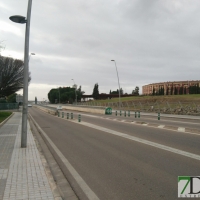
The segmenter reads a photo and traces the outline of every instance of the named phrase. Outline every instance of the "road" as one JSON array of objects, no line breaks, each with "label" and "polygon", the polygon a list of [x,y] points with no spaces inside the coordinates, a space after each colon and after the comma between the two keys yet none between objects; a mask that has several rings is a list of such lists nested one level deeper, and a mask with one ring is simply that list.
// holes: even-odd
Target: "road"
[{"label": "road", "polygon": [[[77,119],[77,112],[74,112],[75,119],[69,120],[56,117],[45,113],[36,108],[32,107],[28,111],[38,124],[73,167],[97,198],[104,200],[122,200],[135,199],[140,200],[151,199],[155,200],[160,199],[178,199],[178,184],[177,180],[178,176],[190,176],[199,175],[200,161],[200,147],[199,134],[193,134],[160,128],[146,126],[142,123],[132,123],[135,122],[144,121],[142,117],[139,119],[116,116],[108,116],[88,114],[81,113],[82,119],[79,123]],[[80,185],[72,175],[67,167],[63,165],[62,161],[58,159],[59,164],[76,193],[80,199],[87,199],[87,196]],[[167,125],[191,127],[191,122],[198,130],[198,120],[187,121],[178,119],[174,120],[168,119],[157,121],[148,116],[145,120],[146,123],[167,123]]]}]

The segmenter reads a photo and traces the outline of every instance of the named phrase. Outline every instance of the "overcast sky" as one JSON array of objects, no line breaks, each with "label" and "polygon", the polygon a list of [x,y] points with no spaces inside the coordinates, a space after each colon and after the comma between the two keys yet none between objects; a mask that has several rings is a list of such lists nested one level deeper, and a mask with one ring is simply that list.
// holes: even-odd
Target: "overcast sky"
[{"label": "overcast sky", "polygon": [[[51,88],[67,86],[73,86],[73,78],[76,84],[82,86],[82,90],[87,94],[92,94],[95,82],[99,84],[99,93],[107,93],[111,90],[117,90],[118,86],[117,74],[114,62],[110,62],[113,58],[116,62],[119,75],[120,85],[126,93],[131,93],[137,85],[142,93],[142,85],[158,82],[168,81],[189,80],[199,80],[200,62],[200,0],[194,0],[97,0],[33,0],[32,5],[30,39],[29,52],[33,52],[37,55],[31,56],[30,63],[30,68],[32,80],[29,89],[29,100],[37,98],[40,100],[47,99],[47,95]],[[9,16],[18,15],[26,16],[27,12],[28,0],[0,0],[0,40],[5,48],[1,53],[4,56],[9,56],[24,60],[24,47],[25,25],[14,23],[9,20]]]}]

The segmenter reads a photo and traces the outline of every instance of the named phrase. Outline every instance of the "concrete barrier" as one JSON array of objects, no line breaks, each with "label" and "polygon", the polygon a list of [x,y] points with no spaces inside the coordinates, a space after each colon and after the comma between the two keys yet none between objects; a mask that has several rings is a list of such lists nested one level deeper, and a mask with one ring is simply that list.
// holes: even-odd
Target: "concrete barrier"
[{"label": "concrete barrier", "polygon": [[[100,114],[105,114],[105,109],[100,109],[88,107],[89,108],[85,107],[71,106],[60,105],[62,106],[62,110],[68,110],[73,111],[86,112]],[[44,111],[53,115],[56,115],[57,111],[56,110],[52,110],[52,109],[40,106],[38,106],[36,107]],[[57,108],[56,107],[58,106],[56,105],[49,105],[49,107]],[[36,106],[35,104],[34,106]]]},{"label": "concrete barrier", "polygon": [[68,110],[78,111],[82,112],[86,112],[100,114],[105,114],[105,109],[90,108],[85,107],[71,106],[63,106],[62,104],[62,108]]}]

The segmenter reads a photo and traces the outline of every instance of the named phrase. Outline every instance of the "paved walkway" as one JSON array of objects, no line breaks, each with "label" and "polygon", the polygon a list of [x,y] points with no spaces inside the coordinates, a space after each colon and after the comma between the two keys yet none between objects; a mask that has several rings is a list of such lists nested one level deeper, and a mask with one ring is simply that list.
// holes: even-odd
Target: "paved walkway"
[{"label": "paved walkway", "polygon": [[54,198],[50,185],[48,181],[44,166],[42,165],[42,161],[39,153],[36,146],[29,124],[28,125],[27,144],[27,148],[21,148],[21,113],[15,113],[4,125],[0,127],[0,200],[48,200],[53,200]]}]

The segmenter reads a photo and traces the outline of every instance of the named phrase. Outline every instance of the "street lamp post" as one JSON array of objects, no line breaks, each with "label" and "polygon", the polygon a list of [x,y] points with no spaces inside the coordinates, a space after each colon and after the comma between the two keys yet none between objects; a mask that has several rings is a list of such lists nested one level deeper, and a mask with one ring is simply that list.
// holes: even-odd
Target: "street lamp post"
[{"label": "street lamp post", "polygon": [[29,0],[28,3],[27,14],[27,18],[18,15],[12,16],[9,19],[14,22],[23,24],[26,23],[25,39],[24,56],[24,70],[23,89],[23,102],[22,121],[22,127],[21,142],[21,146],[22,148],[26,148],[27,146],[27,122],[28,104],[28,83],[29,69],[28,65],[29,59],[29,43],[30,27],[31,9],[32,4],[32,0]]},{"label": "street lamp post", "polygon": [[60,87],[58,88],[59,96],[59,106],[60,104]]},{"label": "street lamp post", "polygon": [[120,95],[120,86],[118,73],[117,66],[115,60],[110,60],[113,61],[114,61],[116,69],[118,81],[119,91],[119,110],[121,108]]},{"label": "street lamp post", "polygon": [[76,85],[74,79],[70,79],[73,80],[75,88],[75,92],[76,102],[76,106],[77,104],[77,96],[76,89]]}]

